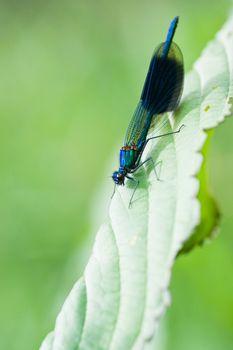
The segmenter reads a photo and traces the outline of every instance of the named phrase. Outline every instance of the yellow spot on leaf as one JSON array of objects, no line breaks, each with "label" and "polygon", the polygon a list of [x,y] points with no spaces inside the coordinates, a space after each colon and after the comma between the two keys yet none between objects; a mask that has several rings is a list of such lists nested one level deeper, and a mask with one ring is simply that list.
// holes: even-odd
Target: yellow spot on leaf
[{"label": "yellow spot on leaf", "polygon": [[130,246],[134,246],[136,243],[138,238],[137,235],[134,235],[130,240],[129,242]]},{"label": "yellow spot on leaf", "polygon": [[207,105],[204,109],[205,113],[206,112],[210,109],[210,105]]}]

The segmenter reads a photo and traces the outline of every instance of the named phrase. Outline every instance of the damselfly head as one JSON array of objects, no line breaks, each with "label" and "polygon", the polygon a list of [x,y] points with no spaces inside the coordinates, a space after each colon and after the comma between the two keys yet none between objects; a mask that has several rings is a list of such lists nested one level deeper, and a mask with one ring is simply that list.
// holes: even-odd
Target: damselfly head
[{"label": "damselfly head", "polygon": [[124,185],[125,176],[125,172],[117,171],[115,171],[114,173],[113,171],[112,178],[115,183],[115,184],[120,185]]}]

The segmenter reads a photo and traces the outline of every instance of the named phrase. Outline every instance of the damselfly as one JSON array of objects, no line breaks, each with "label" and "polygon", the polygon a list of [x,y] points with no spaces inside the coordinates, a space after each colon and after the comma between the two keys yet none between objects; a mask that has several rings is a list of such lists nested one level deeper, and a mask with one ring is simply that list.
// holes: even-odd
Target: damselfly
[{"label": "damselfly", "polygon": [[113,172],[112,177],[116,185],[124,185],[126,178],[135,182],[136,185],[132,194],[129,205],[131,204],[133,196],[138,185],[139,181],[128,175],[132,174],[148,161],[153,160],[149,158],[142,162],[140,162],[143,152],[148,142],[152,139],[177,133],[181,130],[176,131],[165,134],[147,138],[147,135],[151,125],[152,120],[162,113],[173,111],[177,108],[180,100],[183,88],[184,72],[182,53],[177,44],[172,41],[178,22],[178,17],[175,17],[171,23],[168,32],[166,41],[160,44],[155,51],[152,57],[149,68],[139,102],[134,113],[127,130],[123,146],[120,151],[120,165],[118,171]]}]

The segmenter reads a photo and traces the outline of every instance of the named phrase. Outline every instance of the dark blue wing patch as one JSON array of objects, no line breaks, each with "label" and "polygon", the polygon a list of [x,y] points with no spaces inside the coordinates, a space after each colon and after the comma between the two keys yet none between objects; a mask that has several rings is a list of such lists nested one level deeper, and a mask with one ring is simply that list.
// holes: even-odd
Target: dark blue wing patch
[{"label": "dark blue wing patch", "polygon": [[181,51],[177,45],[173,41],[170,45],[167,55],[164,55],[164,53],[166,42],[159,45],[151,60],[149,68],[141,96],[141,102],[143,107],[152,115],[175,110],[180,100],[183,88],[184,72],[183,59]]}]

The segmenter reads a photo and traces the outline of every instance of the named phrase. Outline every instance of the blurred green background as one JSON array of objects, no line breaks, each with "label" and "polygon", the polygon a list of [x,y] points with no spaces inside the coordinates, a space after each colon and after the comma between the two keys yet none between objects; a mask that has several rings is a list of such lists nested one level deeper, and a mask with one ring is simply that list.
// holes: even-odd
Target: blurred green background
[{"label": "blurred green background", "polygon": [[[93,201],[100,186],[111,182],[109,169],[114,170],[117,164],[118,151],[126,128],[139,96],[153,49],[164,38],[171,19],[178,14],[180,18],[180,24],[176,34],[176,40],[183,51],[186,71],[188,71],[206,44],[223,24],[229,13],[230,1],[209,0],[190,2],[183,0],[110,1],[38,0],[1,0],[0,5],[0,161],[0,272],[1,276],[0,297],[0,350],[26,350],[37,349],[43,338],[53,327],[57,313],[71,287],[81,273],[88,255],[87,247],[97,228]],[[233,349],[233,218],[232,211],[233,145],[232,141],[233,119],[229,119],[215,132],[210,153],[209,170],[210,187],[218,201],[223,215],[220,235],[216,241],[202,249],[198,248],[189,255],[179,258],[175,267],[172,283],[173,304],[166,317],[168,334],[165,350],[208,350]],[[108,201],[102,205],[107,209]],[[114,153],[116,162],[112,163]]]}]

